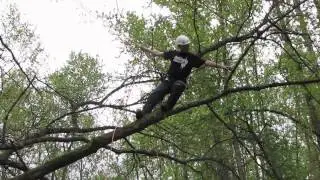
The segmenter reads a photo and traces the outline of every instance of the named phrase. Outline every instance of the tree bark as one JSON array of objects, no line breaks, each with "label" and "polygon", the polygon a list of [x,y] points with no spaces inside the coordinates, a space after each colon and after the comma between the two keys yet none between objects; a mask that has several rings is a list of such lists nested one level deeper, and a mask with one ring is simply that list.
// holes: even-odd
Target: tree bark
[{"label": "tree bark", "polygon": [[89,143],[71,151],[64,154],[54,159],[50,160],[42,165],[28,171],[20,175],[13,178],[13,179],[18,180],[30,180],[39,178],[56,170],[66,166],[75,162],[85,157],[97,152],[100,148],[104,148],[109,144],[113,142],[141,131],[151,125],[157,123],[165,118],[165,117],[180,113],[193,107],[197,107],[203,105],[205,105],[214,101],[221,98],[234,93],[238,93],[246,91],[259,91],[265,89],[294,85],[300,85],[320,82],[320,79],[313,80],[309,80],[289,82],[267,84],[255,86],[247,86],[230,89],[224,91],[212,97],[206,98],[208,99],[199,100],[180,106],[165,115],[158,110],[146,116],[140,120],[123,127],[116,128],[111,132],[101,135],[92,139]]}]

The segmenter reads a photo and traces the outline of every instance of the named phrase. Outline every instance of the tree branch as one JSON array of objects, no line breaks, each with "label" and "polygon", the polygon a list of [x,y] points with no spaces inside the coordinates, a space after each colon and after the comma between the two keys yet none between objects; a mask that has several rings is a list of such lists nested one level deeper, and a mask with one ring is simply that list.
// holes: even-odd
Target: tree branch
[{"label": "tree branch", "polygon": [[[129,150],[124,150],[126,149],[121,150],[113,148],[114,147],[107,146],[105,148],[117,154],[138,154],[145,155],[151,157],[161,157],[166,159],[171,160],[183,165],[188,165],[188,163],[195,162],[208,161],[212,161],[226,168],[234,174],[237,179],[241,179],[240,178],[237,174],[236,171],[229,166],[224,163],[223,162],[221,159],[211,158],[213,157],[203,157],[195,158],[184,160],[174,157],[168,154],[167,154],[152,150],[149,151],[145,150],[139,150],[135,149]],[[193,167],[191,166],[189,165],[189,167]]]},{"label": "tree branch", "polygon": [[193,24],[194,30],[196,34],[198,46],[198,53],[202,52],[201,51],[201,44],[199,35],[198,31],[198,27],[196,22],[197,10],[197,0],[194,1],[193,14]]},{"label": "tree branch", "polygon": [[[229,43],[234,42],[241,42],[248,39],[253,38],[255,34],[259,34],[260,32],[260,28],[266,25],[269,21],[269,16],[276,5],[274,3],[270,9],[263,19],[261,23],[256,27],[247,33],[241,36],[236,35],[232,37],[227,38],[214,44],[213,44],[207,48],[203,49],[199,54],[199,56],[202,56],[212,51],[219,49],[219,48],[224,46]],[[291,9],[288,10],[272,22],[276,23],[278,22],[294,11],[297,8],[301,5],[308,1],[309,0],[305,0],[293,5]],[[272,25],[267,25],[269,26],[265,27],[263,31],[265,32],[266,31],[272,27]]]},{"label": "tree branch", "polygon": [[[282,112],[277,110],[262,108],[264,109],[246,109],[236,110],[231,113],[236,113],[240,111],[245,112],[256,112],[271,113],[277,115],[279,115],[288,119],[292,121],[298,125],[299,125],[303,128],[305,129],[309,129],[309,127],[306,127],[308,126],[304,124],[300,121],[294,117],[284,112]],[[313,129],[311,130],[313,134],[319,137],[320,137],[320,134],[316,131]],[[310,139],[312,139],[312,137],[311,135],[307,134]]]},{"label": "tree branch", "polygon": [[0,41],[2,45],[3,45],[6,50],[8,50],[11,55],[11,56],[13,60],[19,68],[21,71],[25,76],[30,84],[32,84],[32,85],[36,90],[38,89],[34,87],[32,83],[32,81],[27,74],[23,69],[21,65],[16,58],[13,52],[5,42],[4,42],[2,37],[0,35]]},{"label": "tree branch", "polygon": [[26,140],[18,143],[12,144],[1,144],[0,146],[0,150],[11,150],[9,149],[19,150],[31,145],[38,143],[45,142],[71,142],[80,141],[88,143],[90,142],[87,138],[79,136],[63,138],[59,137],[54,137],[47,136],[43,137],[31,139]]},{"label": "tree branch", "polygon": [[260,148],[260,149],[264,155],[265,159],[271,168],[272,171],[276,179],[281,180],[283,179],[283,176],[276,166],[275,166],[273,161],[271,159],[269,153],[266,149],[263,142],[261,140],[258,136],[254,131],[251,125],[246,121],[245,122],[246,126],[247,124],[248,130],[249,132],[257,143]]},{"label": "tree branch", "polygon": [[229,82],[231,79],[235,71],[240,64],[244,58],[248,53],[252,46],[254,46],[255,42],[257,41],[259,37],[256,38],[251,42],[249,46],[247,46],[245,50],[242,54],[239,59],[233,67],[227,78],[225,82],[224,89],[227,89],[228,87]]},{"label": "tree branch", "polygon": [[17,169],[24,171],[25,171],[29,170],[21,163],[9,160],[1,160],[0,158],[0,165],[3,166],[7,166]]},{"label": "tree branch", "polygon": [[143,132],[139,132],[139,134],[143,134],[142,135],[157,139],[158,139],[169,144],[169,145],[174,147],[181,151],[182,152],[186,154],[188,154],[194,156],[195,156],[195,155],[188,152],[184,150],[173,142],[164,138],[160,137],[162,136],[149,134]]},{"label": "tree branch", "polygon": [[167,114],[169,115],[173,115],[191,108],[196,107],[203,105],[205,105],[221,98],[231,94],[239,93],[247,91],[259,91],[267,89],[279,87],[283,87],[297,85],[302,85],[319,83],[320,79],[316,79],[312,80],[294,81],[292,81],[277,83],[265,84],[253,86],[246,86],[227,89],[216,95],[202,100],[198,100],[196,101],[190,102],[182,106],[179,106]]},{"label": "tree branch", "polygon": [[218,95],[202,100],[189,103],[185,106],[181,106],[166,114],[164,114],[159,110],[157,109],[152,113],[143,117],[143,118],[130,124],[126,126],[117,128],[113,131],[96,137],[91,140],[91,143],[82,146],[70,152],[64,154],[54,159],[50,160],[41,165],[12,179],[19,179],[23,180],[30,179],[35,179],[43,176],[58,169],[68,165],[74,162],[87,156],[97,152],[101,148],[106,147],[113,142],[141,131],[149,126],[157,123],[164,119],[165,117],[180,113],[181,112],[191,108],[210,103],[227,95],[247,91],[259,91],[264,89],[294,85],[301,85],[306,84],[319,83],[320,79],[316,79],[314,80],[298,81],[278,83],[268,84],[257,86],[247,86],[231,89],[226,90]]}]

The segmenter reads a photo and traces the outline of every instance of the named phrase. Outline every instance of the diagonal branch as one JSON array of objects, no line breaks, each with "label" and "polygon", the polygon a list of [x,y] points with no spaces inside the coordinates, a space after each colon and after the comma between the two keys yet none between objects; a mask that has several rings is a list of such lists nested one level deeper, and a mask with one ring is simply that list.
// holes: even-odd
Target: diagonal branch
[{"label": "diagonal branch", "polygon": [[[287,32],[271,21],[270,22],[281,34],[283,40],[288,43],[290,47],[297,56],[297,59],[290,54],[292,53],[285,51],[291,56],[292,60],[293,60],[298,64],[302,63],[309,71],[315,74],[316,74],[316,71],[310,67],[310,65],[303,59],[302,58],[302,57],[298,50],[294,47],[290,37],[289,38],[288,32]],[[299,59],[300,61],[300,62],[296,60]]]},{"label": "diagonal branch", "polygon": [[252,12],[253,8],[253,0],[250,0],[250,5],[247,1],[247,0],[245,1],[247,6],[248,6],[248,14],[247,16],[240,25],[240,27],[238,29],[236,35],[237,33],[237,37],[239,35],[243,28],[245,24],[252,16],[253,10]]},{"label": "diagonal branch", "polygon": [[37,143],[46,142],[72,142],[79,141],[88,143],[90,142],[87,138],[80,136],[68,137],[64,138],[60,137],[56,137],[44,136],[45,137],[33,138],[35,139],[30,139],[13,144],[0,144],[0,150],[11,150],[9,149],[19,150]]},{"label": "diagonal branch", "polygon": [[320,79],[316,79],[312,80],[292,81],[277,83],[265,84],[253,86],[245,86],[228,89],[227,89],[216,95],[208,98],[191,102],[183,106],[179,106],[169,113],[169,115],[173,115],[191,108],[196,107],[210,103],[228,95],[238,93],[250,91],[259,91],[272,88],[280,87],[284,87],[298,85],[303,85],[319,83]]},{"label": "diagonal branch", "polygon": [[248,122],[249,121],[244,121],[247,126],[248,130],[248,131],[252,136],[257,143],[260,149],[264,155],[265,159],[271,168],[271,169],[274,174],[276,178],[280,180],[283,179],[283,176],[276,166],[275,164],[270,157],[270,153],[272,152],[267,151],[266,146],[265,148],[264,144],[257,134],[255,132],[252,127]]},{"label": "diagonal branch", "polygon": [[247,46],[245,50],[242,54],[239,59],[233,67],[227,78],[225,82],[224,89],[227,89],[228,87],[229,82],[231,79],[235,71],[240,64],[244,58],[248,53],[251,48],[252,47],[253,47],[255,43],[258,39],[260,37],[255,38],[252,42],[251,42],[249,46]]},{"label": "diagonal branch", "polygon": [[101,107],[106,100],[115,93],[124,88],[132,85],[147,83],[151,82],[155,82],[156,81],[152,79],[150,80],[139,81],[135,81],[127,83],[125,82],[128,80],[126,80],[120,85],[111,91],[106,95],[99,101],[87,101],[80,103],[77,104],[76,107],[81,107],[87,105],[97,105]]},{"label": "diagonal branch", "polygon": [[29,170],[21,163],[10,160],[1,160],[0,158],[0,165],[4,167],[4,166],[8,166],[14,168],[24,171],[25,171]]},{"label": "diagonal branch", "polygon": [[16,180],[36,179],[54,171],[58,169],[73,163],[85,157],[97,152],[100,148],[104,148],[113,142],[124,138],[141,131],[150,126],[159,122],[167,117],[172,115],[177,114],[191,108],[210,103],[223,97],[231,94],[249,91],[260,91],[260,90],[278,87],[283,87],[293,85],[301,85],[306,84],[319,83],[320,79],[316,79],[314,80],[298,81],[278,83],[268,84],[256,86],[246,86],[227,90],[215,96],[206,99],[193,102],[189,103],[185,106],[181,106],[166,114],[157,109],[152,113],[143,117],[143,118],[128,125],[123,127],[116,128],[114,131],[92,138],[91,142],[71,151],[64,154],[54,159],[50,160],[35,168],[31,169],[27,172],[15,177],[16,178],[12,178]]},{"label": "diagonal branch", "polygon": [[28,136],[27,139],[29,139],[39,137],[46,135],[52,134],[67,133],[89,133],[93,132],[106,130],[110,129],[114,129],[117,127],[115,126],[100,126],[102,127],[84,128],[49,128],[40,130],[40,131]]},{"label": "diagonal branch", "polygon": [[16,58],[13,52],[5,42],[4,42],[2,37],[0,35],[0,41],[2,45],[3,45],[6,50],[8,50],[11,55],[11,56],[13,60],[17,65],[21,71],[25,76],[29,82],[35,89],[38,89],[34,87],[32,83],[32,81],[27,74],[23,69],[21,65]]},{"label": "diagonal branch", "polygon": [[142,132],[139,132],[139,134],[141,134],[145,136],[147,136],[151,138],[158,139],[169,144],[169,145],[174,147],[176,148],[183,153],[191,155],[195,156],[193,155],[195,154],[192,154],[183,149],[173,142],[158,135],[155,135]]},{"label": "diagonal branch", "polygon": [[73,102],[69,97],[63,94],[57,90],[49,84],[43,81],[38,78],[36,78],[36,79],[47,87],[55,93],[62,98],[66,99],[68,102]]}]

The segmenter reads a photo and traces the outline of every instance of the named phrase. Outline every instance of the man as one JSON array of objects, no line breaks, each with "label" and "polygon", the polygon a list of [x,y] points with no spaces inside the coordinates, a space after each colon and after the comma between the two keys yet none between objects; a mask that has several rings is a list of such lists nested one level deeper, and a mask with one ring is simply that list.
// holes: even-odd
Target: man
[{"label": "man", "polygon": [[152,50],[144,47],[140,47],[142,50],[155,56],[159,56],[165,59],[170,60],[171,63],[168,71],[166,80],[162,81],[151,93],[146,102],[142,110],[137,110],[136,115],[137,120],[141,118],[146,114],[150,113],[157,104],[162,101],[166,94],[170,94],[168,98],[167,103],[161,105],[161,110],[165,112],[171,110],[174,106],[185,89],[186,85],[187,78],[190,74],[193,67],[198,68],[203,65],[218,68],[222,68],[228,70],[230,69],[230,67],[219,65],[212,61],[204,60],[200,58],[200,57],[189,52],[189,47],[190,41],[188,37],[184,35],[181,35],[177,37],[175,42],[176,46],[176,50],[171,50],[163,52],[156,50]]}]

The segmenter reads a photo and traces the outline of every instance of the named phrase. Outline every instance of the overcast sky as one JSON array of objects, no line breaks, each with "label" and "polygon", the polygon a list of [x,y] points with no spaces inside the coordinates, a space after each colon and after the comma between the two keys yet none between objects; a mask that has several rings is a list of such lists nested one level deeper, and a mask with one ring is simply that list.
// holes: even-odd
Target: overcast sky
[{"label": "overcast sky", "polygon": [[[71,51],[80,51],[89,53],[94,58],[97,54],[103,61],[103,66],[105,71],[112,72],[122,70],[125,63],[130,57],[126,56],[119,58],[121,43],[114,41],[115,38],[108,32],[108,28],[104,26],[102,20],[97,18],[96,12],[103,12],[107,14],[111,11],[115,11],[119,10],[120,12],[128,10],[135,11],[139,14],[149,14],[156,9],[146,7],[151,0],[117,0],[90,0],[0,0],[0,13],[7,12],[4,5],[8,5],[8,3],[15,3],[21,15],[23,21],[26,21],[35,27],[35,32],[39,37],[45,50],[48,55],[47,61],[40,72],[48,74],[56,70],[63,65],[68,58]],[[99,118],[99,123],[106,123],[113,122],[113,118],[111,114],[108,110],[102,110],[97,113],[98,115],[105,114]]]},{"label": "overcast sky", "polygon": [[103,61],[104,68],[107,70],[119,69],[125,62],[127,58],[117,58],[121,44],[117,43],[108,31],[108,28],[104,27],[102,21],[96,18],[96,11],[107,13],[111,11],[121,10],[128,10],[144,13],[151,10],[144,7],[148,4],[148,0],[65,0],[11,0],[10,3],[16,3],[17,6],[22,15],[23,20],[26,20],[36,28],[36,34],[38,34],[45,49],[49,56],[48,61],[51,72],[62,65],[68,57],[71,51],[78,51],[87,52],[94,56],[98,55]]}]

